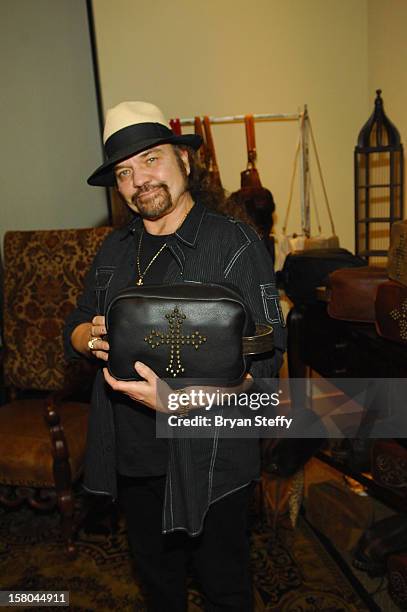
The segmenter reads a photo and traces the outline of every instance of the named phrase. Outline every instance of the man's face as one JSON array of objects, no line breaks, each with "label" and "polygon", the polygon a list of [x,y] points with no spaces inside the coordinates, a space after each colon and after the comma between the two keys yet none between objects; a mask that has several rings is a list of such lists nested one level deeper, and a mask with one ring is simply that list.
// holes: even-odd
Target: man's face
[{"label": "man's face", "polygon": [[186,151],[179,150],[177,158],[173,145],[163,144],[137,154],[117,164],[115,168],[115,173],[118,190],[132,210],[136,211],[144,218],[153,220],[161,217],[175,209],[181,197],[186,192],[187,178],[189,171],[188,155]]}]

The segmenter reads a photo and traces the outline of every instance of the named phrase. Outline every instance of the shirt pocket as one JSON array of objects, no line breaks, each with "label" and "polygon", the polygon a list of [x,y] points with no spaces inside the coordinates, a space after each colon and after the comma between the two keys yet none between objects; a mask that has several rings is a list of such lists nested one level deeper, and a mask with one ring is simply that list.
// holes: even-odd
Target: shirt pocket
[{"label": "shirt pocket", "polygon": [[95,287],[97,306],[98,314],[102,315],[105,313],[107,298],[109,287],[112,281],[115,270],[115,266],[100,266],[96,271]]},{"label": "shirt pocket", "polygon": [[278,324],[285,326],[284,316],[281,309],[278,290],[273,282],[266,284],[262,284],[260,285],[263,304],[266,320],[271,324]]}]

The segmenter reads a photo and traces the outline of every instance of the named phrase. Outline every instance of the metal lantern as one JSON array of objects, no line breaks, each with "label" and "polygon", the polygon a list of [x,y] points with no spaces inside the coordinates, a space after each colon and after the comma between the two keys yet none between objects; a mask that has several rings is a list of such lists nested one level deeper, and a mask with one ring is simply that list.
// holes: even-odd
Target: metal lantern
[{"label": "metal lantern", "polygon": [[403,148],[398,130],[387,117],[383,108],[383,101],[380,88],[376,94],[374,111],[359,133],[358,140],[354,155],[355,177],[355,249],[357,254],[365,258],[369,263],[380,264],[386,264],[390,238],[390,229],[392,222],[403,219]]}]

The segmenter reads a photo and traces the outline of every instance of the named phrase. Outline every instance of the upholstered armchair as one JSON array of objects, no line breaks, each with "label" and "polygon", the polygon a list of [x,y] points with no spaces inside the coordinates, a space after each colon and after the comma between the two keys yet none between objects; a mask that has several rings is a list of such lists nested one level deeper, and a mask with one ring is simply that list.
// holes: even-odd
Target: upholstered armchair
[{"label": "upholstered armchair", "polygon": [[104,227],[87,229],[7,232],[4,241],[4,382],[8,392],[8,402],[0,407],[0,502],[14,508],[26,500],[33,508],[48,509],[57,505],[61,515],[62,534],[68,553],[73,554],[74,508],[73,485],[80,477],[83,465],[87,428],[88,404],[76,399],[75,388],[85,389],[85,378],[89,373],[89,364],[81,360],[73,366],[65,363],[63,354],[62,329],[66,317],[73,308],[94,255],[111,228]]}]

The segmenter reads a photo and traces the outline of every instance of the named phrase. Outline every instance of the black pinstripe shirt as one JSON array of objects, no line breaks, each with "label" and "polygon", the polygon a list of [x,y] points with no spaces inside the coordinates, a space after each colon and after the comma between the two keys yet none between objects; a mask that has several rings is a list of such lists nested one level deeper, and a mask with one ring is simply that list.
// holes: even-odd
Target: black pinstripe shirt
[{"label": "black pinstripe shirt", "polygon": [[[271,323],[274,329],[275,350],[273,355],[253,361],[250,371],[255,378],[272,378],[278,375],[286,342],[286,335],[270,256],[256,232],[245,224],[215,213],[196,203],[180,229],[166,241],[172,257],[164,276],[166,284],[190,281],[234,285],[243,296],[256,324]],[[223,439],[216,437],[212,439],[169,439],[166,494],[163,516],[163,533],[184,528],[191,536],[200,533],[207,508],[218,499],[244,486],[259,475],[260,464],[258,439]],[[69,340],[73,329],[82,322],[89,321],[97,314],[104,314],[108,303],[117,291],[133,283],[136,264],[136,248],[142,228],[142,220],[137,218],[126,228],[117,230],[107,237],[95,259],[86,280],[84,292],[65,326],[65,347],[68,358],[78,357]],[[116,438],[113,412],[114,396],[105,384],[101,370],[95,380],[89,424],[84,484],[87,489],[100,494],[117,495],[115,451]]]}]

